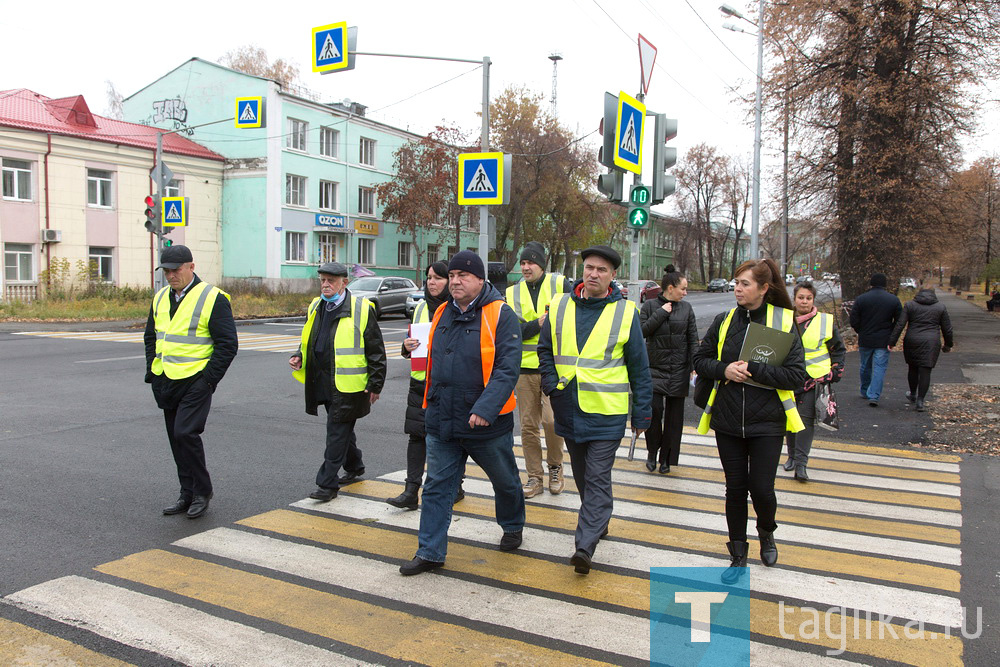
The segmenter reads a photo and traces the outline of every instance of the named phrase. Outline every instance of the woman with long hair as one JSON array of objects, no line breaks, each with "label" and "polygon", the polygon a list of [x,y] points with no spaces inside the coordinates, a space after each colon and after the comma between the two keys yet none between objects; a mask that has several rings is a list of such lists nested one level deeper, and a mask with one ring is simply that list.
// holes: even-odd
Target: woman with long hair
[{"label": "woman with long hair", "polygon": [[761,559],[766,567],[776,564],[778,556],[773,534],[777,527],[775,520],[777,506],[774,484],[785,432],[801,430],[802,424],[794,405],[794,390],[802,386],[806,378],[802,345],[798,335],[794,335],[788,354],[780,366],[739,359],[750,322],[794,333],[794,312],[781,275],[771,259],[758,259],[745,262],[735,271],[737,307],[719,314],[712,323],[694,356],[694,366],[699,377],[715,382],[698,429],[703,435],[713,428],[726,482],[726,516],[730,541],[726,544],[732,561],[722,576],[723,583],[735,583],[745,572],[749,545],[747,541],[748,493],[756,513]]},{"label": "woman with long hair", "polygon": [[797,408],[805,429],[797,433],[787,433],[786,438],[788,458],[783,467],[787,471],[794,471],[795,479],[802,482],[808,481],[807,466],[815,431],[815,416],[817,386],[838,381],[843,377],[846,349],[842,341],[833,316],[826,313],[819,313],[815,305],[817,290],[810,281],[795,285],[793,299],[796,327],[803,344],[807,378],[804,385],[795,390]]},{"label": "woman with long hair", "polygon": [[683,300],[687,293],[688,280],[671,264],[666,267],[662,281],[662,292],[657,298],[646,300],[640,311],[640,325],[646,344],[653,384],[652,422],[646,434],[647,459],[646,467],[649,472],[655,472],[659,463],[659,473],[665,474],[678,464],[679,450],[683,426],[684,404],[689,391],[694,352],[698,345],[698,334],[694,311],[689,303]]},{"label": "woman with long hair", "polygon": [[[893,347],[897,342],[905,326],[906,332],[903,342],[903,355],[908,367],[908,379],[909,391],[906,396],[909,401],[915,403],[916,411],[924,411],[926,395],[929,389],[931,372],[939,357],[939,352],[949,352],[954,344],[952,324],[947,310],[943,304],[938,301],[933,289],[926,288],[920,290],[913,300],[906,303],[890,337],[889,346]],[[945,342],[942,347],[942,335]]]}]

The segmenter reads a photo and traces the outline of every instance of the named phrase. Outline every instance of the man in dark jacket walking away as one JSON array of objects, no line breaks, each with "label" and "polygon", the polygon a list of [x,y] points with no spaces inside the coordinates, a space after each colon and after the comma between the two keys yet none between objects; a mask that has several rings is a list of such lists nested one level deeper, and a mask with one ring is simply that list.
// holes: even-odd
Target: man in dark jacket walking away
[{"label": "man in dark jacket walking away", "polygon": [[898,298],[886,290],[887,278],[885,274],[877,273],[872,275],[870,282],[871,288],[865,293],[858,296],[851,310],[850,321],[852,327],[858,335],[858,341],[860,360],[860,392],[862,397],[867,399],[871,407],[877,407],[881,395],[884,378],[889,362],[889,337],[902,311],[902,306]]},{"label": "man in dark jacket walking away", "polygon": [[520,547],[525,516],[525,504],[513,448],[513,414],[516,404],[514,396],[521,360],[521,334],[516,315],[493,286],[485,282],[486,271],[482,261],[473,251],[457,252],[448,265],[450,299],[437,309],[432,321],[426,374],[425,415],[427,469],[416,556],[399,570],[406,577],[444,566],[453,503],[468,455],[486,472],[494,488],[496,519],[503,531],[498,549],[509,552]]},{"label": "man in dark jacket walking away", "polygon": [[[929,389],[931,372],[939,357],[939,352],[949,352],[954,344],[952,325],[944,304],[940,303],[932,289],[921,289],[912,301],[908,302],[890,337],[890,346],[895,345],[906,326],[906,332],[903,342],[903,355],[908,367],[908,379],[909,391],[906,398],[914,403],[917,411],[924,411],[924,402]],[[941,342],[942,335],[944,339],[943,348]]]},{"label": "man in dark jacket walking away", "polygon": [[[306,414],[316,415],[318,406],[323,405],[327,412],[327,430],[324,460],[316,476],[317,488],[309,497],[323,503],[337,497],[340,486],[357,481],[364,473],[365,469],[354,431],[356,421],[370,413],[371,407],[379,398],[386,376],[386,358],[383,340],[371,302],[367,299],[353,296],[346,288],[348,271],[346,266],[338,262],[326,262],[318,268],[322,293],[309,306],[307,320],[302,332],[300,348],[289,360],[295,379],[305,384]],[[346,474],[338,477],[342,466]]]}]

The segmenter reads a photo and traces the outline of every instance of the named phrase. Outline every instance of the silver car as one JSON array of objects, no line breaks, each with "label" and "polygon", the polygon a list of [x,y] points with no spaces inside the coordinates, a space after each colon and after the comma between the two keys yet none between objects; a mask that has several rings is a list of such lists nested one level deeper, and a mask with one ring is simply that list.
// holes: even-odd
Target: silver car
[{"label": "silver car", "polygon": [[374,305],[377,319],[386,314],[395,313],[406,315],[406,298],[418,288],[410,278],[390,276],[370,276],[358,278],[350,282],[347,287],[353,295],[368,298]]}]

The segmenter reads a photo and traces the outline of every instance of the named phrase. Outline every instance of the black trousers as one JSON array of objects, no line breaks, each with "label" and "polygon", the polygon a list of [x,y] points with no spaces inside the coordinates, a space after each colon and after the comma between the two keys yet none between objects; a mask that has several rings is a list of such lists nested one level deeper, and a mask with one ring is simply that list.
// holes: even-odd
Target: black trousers
[{"label": "black trousers", "polygon": [[205,428],[211,405],[212,388],[205,381],[194,381],[174,408],[163,409],[167,433],[177,470],[182,495],[187,497],[198,496],[210,496],[213,491],[211,479],[207,469],[203,443],[201,436]]},{"label": "black trousers", "polygon": [[930,379],[932,368],[920,366],[908,365],[908,382],[910,393],[915,395],[917,398],[924,399],[929,391]]},{"label": "black trousers", "polygon": [[726,516],[730,541],[746,541],[748,516],[747,495],[751,498],[757,518],[757,531],[774,531],[777,526],[775,519],[777,506],[774,485],[783,439],[781,435],[744,438],[724,433],[716,432],[717,445],[726,480]]},{"label": "black trousers", "polygon": [[426,441],[425,436],[414,434],[409,434],[406,456],[407,462],[407,472],[405,480],[406,484],[414,484],[421,487],[425,465],[426,457]]},{"label": "black trousers", "polygon": [[652,405],[652,422],[646,433],[646,443],[649,460],[654,460],[674,466],[678,464],[683,425],[685,397],[675,397],[654,393]]},{"label": "black trousers", "polygon": [[329,406],[326,405],[328,415],[326,445],[324,456],[324,461],[316,475],[316,484],[320,487],[334,489],[339,489],[339,472],[341,468],[349,472],[359,473],[364,471],[364,465],[362,461],[362,452],[357,446],[356,436],[354,432],[356,421],[336,422],[329,419]]}]

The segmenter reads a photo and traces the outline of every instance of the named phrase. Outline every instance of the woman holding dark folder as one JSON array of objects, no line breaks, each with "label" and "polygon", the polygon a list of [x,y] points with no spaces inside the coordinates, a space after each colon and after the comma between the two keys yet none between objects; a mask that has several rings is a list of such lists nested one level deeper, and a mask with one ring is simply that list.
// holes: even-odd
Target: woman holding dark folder
[{"label": "woman holding dark folder", "polygon": [[[694,367],[700,378],[714,382],[698,431],[703,434],[714,428],[720,458],[726,478],[726,514],[729,536],[728,548],[732,563],[722,575],[723,583],[735,583],[745,572],[749,544],[747,540],[748,493],[756,511],[761,561],[768,567],[776,564],[778,556],[773,534],[777,526],[775,519],[777,505],[774,484],[785,432],[802,430],[802,422],[796,409],[793,391],[802,387],[806,379],[803,348],[794,326],[794,312],[781,274],[771,259],[745,261],[735,272],[737,307],[716,316],[694,356]],[[743,348],[751,322],[778,330],[771,333],[776,347],[787,346],[788,352],[780,361],[775,354],[761,354],[759,343],[751,354]],[[767,362],[750,360],[751,356],[767,358]]]}]

